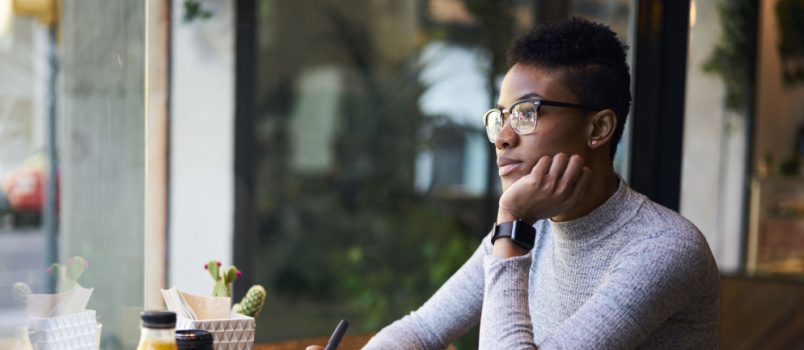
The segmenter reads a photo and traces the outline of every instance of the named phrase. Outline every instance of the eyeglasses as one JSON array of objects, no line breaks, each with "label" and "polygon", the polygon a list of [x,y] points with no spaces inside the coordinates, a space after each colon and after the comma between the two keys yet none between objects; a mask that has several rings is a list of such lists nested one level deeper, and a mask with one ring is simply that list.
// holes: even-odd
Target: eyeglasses
[{"label": "eyeglasses", "polygon": [[531,133],[535,130],[539,110],[542,105],[582,109],[586,110],[595,111],[600,110],[597,108],[576,104],[567,103],[536,99],[526,99],[517,101],[508,109],[501,110],[496,108],[490,110],[486,112],[483,118],[484,124],[490,141],[494,143],[496,137],[501,131],[508,120],[504,117],[507,115],[511,116],[510,121],[512,128],[517,134],[524,135]]}]

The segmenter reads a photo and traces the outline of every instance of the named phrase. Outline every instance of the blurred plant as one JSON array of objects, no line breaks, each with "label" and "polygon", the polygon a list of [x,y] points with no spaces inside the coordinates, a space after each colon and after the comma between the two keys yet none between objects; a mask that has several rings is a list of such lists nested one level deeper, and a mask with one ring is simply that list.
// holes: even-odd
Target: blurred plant
[{"label": "blurred plant", "polygon": [[[354,312],[361,322],[352,324],[358,332],[374,331],[420,306],[468,259],[478,246],[480,231],[468,228],[467,220],[459,215],[477,216],[477,212],[490,213],[497,212],[483,207],[482,199],[440,201],[414,192],[414,172],[417,153],[436,144],[427,130],[442,125],[419,109],[419,101],[427,87],[420,80],[419,54],[414,50],[404,59],[388,59],[377,46],[376,31],[360,18],[363,13],[316,6],[297,5],[307,11],[315,11],[316,27],[288,28],[309,34],[324,31],[330,35],[311,42],[284,44],[268,57],[294,57],[294,63],[278,66],[273,58],[265,58],[274,83],[266,90],[259,139],[265,141],[260,147],[260,199],[260,257],[264,260],[265,278],[271,278],[271,293],[289,300],[297,299],[300,306],[313,299]],[[299,103],[316,103],[292,92],[298,88],[298,72],[321,66],[336,66],[341,82],[337,90],[324,92],[338,97],[338,110],[324,117],[335,116],[333,136],[328,135],[328,167],[315,171],[294,171],[294,158],[308,156],[293,147],[298,130],[293,129],[293,112]],[[496,96],[496,82],[506,69],[505,49],[515,33],[512,0],[495,2],[468,0],[467,7],[478,20],[467,26],[426,23],[425,31],[416,31],[415,39],[443,40],[476,48],[489,60],[486,74],[490,105]],[[466,348],[477,345],[477,331],[473,331],[474,341],[468,340]],[[307,125],[310,133],[317,131],[315,124]],[[467,203],[476,204],[478,209],[465,208]],[[488,202],[496,207],[496,197]],[[277,38],[288,36],[275,32]]]},{"label": "blurred plant", "polygon": [[[63,265],[56,263],[52,264],[46,272],[56,280],[55,293],[62,293],[69,292],[77,283],[78,279],[89,266],[88,262],[80,256],[76,256],[67,260],[67,264]],[[22,308],[26,308],[28,295],[32,294],[32,289],[24,282],[17,282],[12,285],[13,300],[15,304]]]},{"label": "blurred plant", "polygon": [[[278,203],[266,217],[263,227],[271,227],[271,232],[264,232],[267,253],[275,257],[273,290],[287,297],[303,296],[309,299],[326,299],[336,303],[350,305],[361,314],[361,322],[355,325],[362,331],[373,331],[418,307],[471,255],[479,242],[453,219],[440,214],[435,204],[413,192],[415,156],[428,142],[419,131],[432,120],[420,111],[418,101],[426,87],[419,81],[418,58],[415,54],[404,60],[389,63],[375,47],[371,32],[361,22],[333,9],[323,9],[333,33],[315,45],[332,45],[347,57],[343,67],[345,73],[335,136],[332,143],[333,166],[324,172],[309,174],[270,170],[263,181],[271,184],[269,196]],[[277,119],[275,126],[284,128],[272,139],[276,155],[271,161],[271,169],[292,169],[286,151],[290,133],[287,121]]]},{"label": "blurred plant", "polygon": [[804,81],[804,0],[779,0],[776,4],[776,12],[779,37],[778,50],[782,60],[782,71],[785,84],[792,85]]},{"label": "blurred plant", "polygon": [[212,12],[204,8],[202,4],[197,0],[185,0],[183,3],[184,8],[183,23],[189,23],[197,19],[201,20],[211,18],[213,14]]},{"label": "blurred plant", "polygon": [[52,264],[50,268],[46,270],[56,281],[56,293],[60,293],[69,292],[77,283],[78,279],[89,266],[88,262],[80,256],[78,256],[68,259],[67,264],[63,265],[56,263]]},{"label": "blurred plant", "polygon": [[22,282],[17,282],[12,285],[13,300],[16,305],[21,308],[27,308],[28,295],[32,294],[32,290],[26,283]]},{"label": "blurred plant", "polygon": [[724,107],[728,110],[740,112],[744,110],[747,100],[747,90],[750,81],[749,72],[750,65],[746,53],[755,49],[748,46],[748,39],[746,30],[749,19],[753,14],[748,0],[721,0],[716,7],[722,28],[722,34],[714,49],[702,66],[704,72],[720,76],[723,81],[725,90],[724,101]]},{"label": "blurred plant", "polygon": [[798,175],[800,164],[800,160],[797,154],[788,154],[780,159],[779,168],[779,175],[784,176],[790,177]]}]

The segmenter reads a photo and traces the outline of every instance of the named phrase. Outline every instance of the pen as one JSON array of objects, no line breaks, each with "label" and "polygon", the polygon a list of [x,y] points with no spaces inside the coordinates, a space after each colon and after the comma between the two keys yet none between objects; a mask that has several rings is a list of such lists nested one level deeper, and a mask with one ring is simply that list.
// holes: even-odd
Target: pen
[{"label": "pen", "polygon": [[350,323],[346,320],[342,320],[336,328],[333,334],[329,340],[325,349],[326,350],[335,350],[338,346],[346,332],[346,331]]}]

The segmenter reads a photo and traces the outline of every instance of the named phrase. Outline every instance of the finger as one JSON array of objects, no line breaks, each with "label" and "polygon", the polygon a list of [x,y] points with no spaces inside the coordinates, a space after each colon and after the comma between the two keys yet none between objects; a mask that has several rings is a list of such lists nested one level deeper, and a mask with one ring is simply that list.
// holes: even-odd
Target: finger
[{"label": "finger", "polygon": [[306,347],[306,350],[324,350],[325,348],[321,346],[313,345]]},{"label": "finger", "polygon": [[532,168],[531,174],[537,175],[537,178],[541,178],[549,172],[551,165],[553,161],[552,157],[548,156],[543,156],[537,161],[536,165]]},{"label": "finger", "polygon": [[581,199],[584,195],[587,187],[591,181],[592,177],[592,170],[589,168],[584,166],[581,171],[581,173],[573,189],[571,197],[569,197],[576,201]]},{"label": "finger", "polygon": [[550,169],[548,173],[548,177],[554,180],[558,180],[561,179],[569,161],[569,157],[564,153],[559,153],[554,156]]},{"label": "finger", "polygon": [[562,184],[569,188],[574,185],[582,171],[584,164],[584,159],[580,156],[576,154],[570,157],[567,165],[561,180]]}]

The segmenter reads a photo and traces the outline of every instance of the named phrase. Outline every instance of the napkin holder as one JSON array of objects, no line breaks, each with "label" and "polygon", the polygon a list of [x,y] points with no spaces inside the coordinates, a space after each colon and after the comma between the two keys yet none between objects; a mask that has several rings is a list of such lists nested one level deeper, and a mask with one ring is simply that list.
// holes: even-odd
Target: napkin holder
[{"label": "napkin holder", "polygon": [[253,346],[256,326],[254,318],[236,313],[231,313],[230,318],[226,319],[192,320],[181,317],[177,318],[176,330],[191,329],[201,329],[206,330],[212,334],[214,350],[251,350]]},{"label": "napkin holder", "polygon": [[45,318],[29,317],[29,328],[31,336],[31,342],[34,350],[95,350],[99,348],[96,340],[98,329],[95,310],[87,310],[79,313],[49,318]]}]

